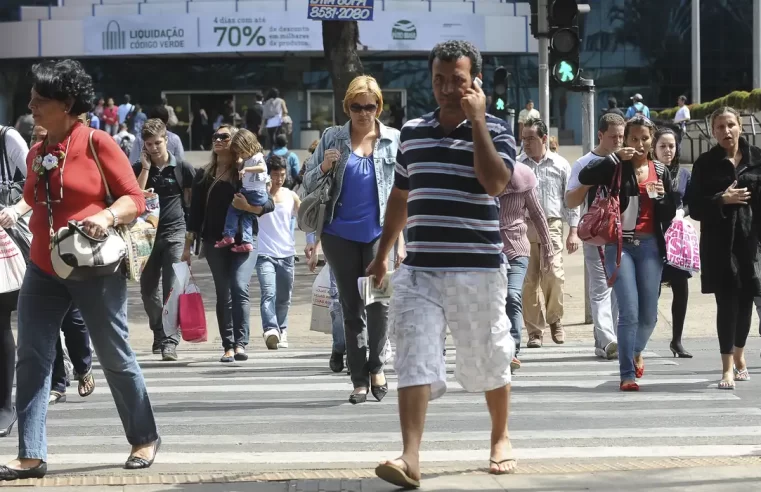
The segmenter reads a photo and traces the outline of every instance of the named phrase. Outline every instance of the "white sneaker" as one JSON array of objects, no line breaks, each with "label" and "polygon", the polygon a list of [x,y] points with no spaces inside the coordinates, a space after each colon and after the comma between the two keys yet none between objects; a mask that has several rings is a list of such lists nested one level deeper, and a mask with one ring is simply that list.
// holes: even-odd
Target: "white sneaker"
[{"label": "white sneaker", "polygon": [[608,360],[613,360],[618,358],[618,347],[616,342],[611,342],[604,349],[595,347],[595,354],[599,357]]},{"label": "white sneaker", "polygon": [[285,349],[289,347],[287,335],[287,331],[282,331],[281,333],[280,331],[280,336],[278,346],[278,348]]},{"label": "white sneaker", "polygon": [[265,332],[263,335],[267,348],[271,350],[278,350],[278,345],[280,341],[280,333],[278,329],[273,329]]}]

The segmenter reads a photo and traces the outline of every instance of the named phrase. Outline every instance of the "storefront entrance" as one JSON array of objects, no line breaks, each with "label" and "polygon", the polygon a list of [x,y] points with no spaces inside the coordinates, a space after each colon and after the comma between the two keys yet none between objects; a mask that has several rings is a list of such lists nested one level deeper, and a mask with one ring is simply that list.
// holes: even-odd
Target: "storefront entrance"
[{"label": "storefront entrance", "polygon": [[[328,90],[312,90],[307,92],[307,112],[309,116],[310,126],[311,130],[317,130],[321,134],[324,129],[334,124],[335,118],[335,114],[333,100],[333,92]],[[406,90],[387,89],[382,91],[384,102],[384,107],[380,119],[385,125],[400,129],[404,122],[406,122],[406,108],[407,104],[406,95]]]},{"label": "storefront entrance", "polygon": [[[241,119],[234,121],[238,125],[242,124],[247,110],[254,103],[256,90],[242,92],[218,91],[210,92],[185,92],[165,91],[161,94],[167,98],[167,103],[174,108],[179,122],[172,130],[179,135],[183,143],[184,148],[188,150],[211,150],[211,137],[214,130],[218,126],[225,111],[226,106],[230,105]],[[206,120],[197,119],[201,109],[206,113]],[[193,123],[191,126],[191,115],[195,115]]]}]

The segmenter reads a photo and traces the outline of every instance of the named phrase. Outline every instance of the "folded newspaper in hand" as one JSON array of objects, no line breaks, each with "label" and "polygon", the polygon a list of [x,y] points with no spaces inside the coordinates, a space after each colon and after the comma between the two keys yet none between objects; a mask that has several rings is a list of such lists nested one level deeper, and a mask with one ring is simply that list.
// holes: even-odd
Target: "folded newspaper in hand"
[{"label": "folded newspaper in hand", "polygon": [[375,287],[375,276],[357,278],[359,292],[366,306],[373,303],[383,301],[389,300],[393,291],[390,279],[393,272],[388,272],[381,283],[380,287]]}]

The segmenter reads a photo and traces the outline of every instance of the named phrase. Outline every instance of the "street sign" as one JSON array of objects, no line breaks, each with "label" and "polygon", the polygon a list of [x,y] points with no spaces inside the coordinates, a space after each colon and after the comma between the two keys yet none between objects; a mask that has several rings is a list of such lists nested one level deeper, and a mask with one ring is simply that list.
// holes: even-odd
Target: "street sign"
[{"label": "street sign", "polygon": [[373,21],[374,0],[309,0],[308,7],[308,19],[324,21]]}]

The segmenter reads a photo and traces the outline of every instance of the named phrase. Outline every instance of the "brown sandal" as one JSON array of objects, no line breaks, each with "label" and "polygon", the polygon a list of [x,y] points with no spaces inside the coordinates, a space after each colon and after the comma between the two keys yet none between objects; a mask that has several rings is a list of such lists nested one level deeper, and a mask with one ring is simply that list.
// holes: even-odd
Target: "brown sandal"
[{"label": "brown sandal", "polygon": [[376,475],[381,479],[389,483],[407,490],[420,488],[420,481],[412,478],[408,475],[409,465],[401,458],[398,459],[405,464],[406,470],[398,466],[391,463],[384,463],[377,466],[375,470]]},{"label": "brown sandal", "polygon": [[90,368],[87,373],[83,375],[78,377],[79,383],[78,388],[78,392],[81,397],[86,397],[91,395],[94,391],[96,386],[94,376]]}]

